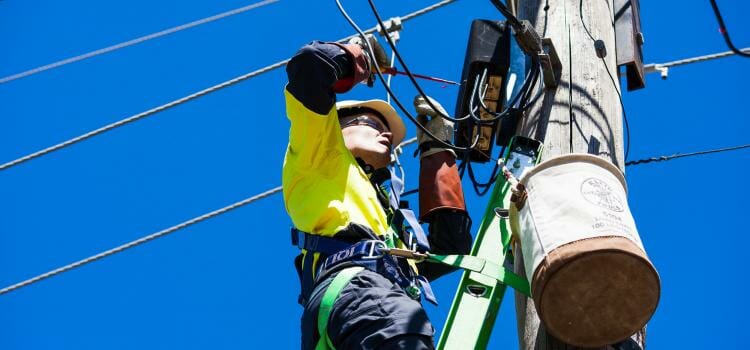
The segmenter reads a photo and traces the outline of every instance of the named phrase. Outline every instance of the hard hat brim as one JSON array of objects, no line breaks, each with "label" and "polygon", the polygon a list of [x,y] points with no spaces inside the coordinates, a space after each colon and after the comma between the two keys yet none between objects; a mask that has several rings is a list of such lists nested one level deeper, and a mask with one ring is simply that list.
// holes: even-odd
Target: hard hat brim
[{"label": "hard hat brim", "polygon": [[369,108],[376,111],[381,114],[388,124],[390,131],[393,135],[392,139],[392,143],[394,147],[400,144],[405,137],[406,129],[402,119],[391,105],[384,101],[379,99],[374,99],[372,100],[361,101],[355,100],[348,100],[337,102],[336,107],[337,111],[351,108],[360,107]]}]

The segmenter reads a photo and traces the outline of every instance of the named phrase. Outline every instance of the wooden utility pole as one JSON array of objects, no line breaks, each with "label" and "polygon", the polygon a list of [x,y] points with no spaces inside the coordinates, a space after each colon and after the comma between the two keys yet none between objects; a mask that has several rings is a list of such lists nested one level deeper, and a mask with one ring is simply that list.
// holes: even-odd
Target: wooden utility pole
[{"label": "wooden utility pole", "polygon": [[[624,170],[624,158],[622,120],[622,110],[618,95],[619,83],[617,76],[613,0],[518,0],[515,7],[518,19],[530,21],[542,37],[551,38],[562,63],[562,75],[557,88],[544,90],[531,106],[519,128],[519,134],[543,141],[545,158],[571,153],[588,153],[604,158]],[[547,333],[541,324],[532,300],[516,292],[516,306],[520,348],[524,350],[533,349],[575,349],[575,347],[564,344]],[[601,40],[607,55],[600,59],[595,48],[595,40]],[[523,259],[517,256],[515,269],[517,273],[523,274]],[[639,332],[631,338],[643,346],[643,333]],[[517,255],[521,249],[514,249]],[[608,69],[614,79],[609,77]]]}]

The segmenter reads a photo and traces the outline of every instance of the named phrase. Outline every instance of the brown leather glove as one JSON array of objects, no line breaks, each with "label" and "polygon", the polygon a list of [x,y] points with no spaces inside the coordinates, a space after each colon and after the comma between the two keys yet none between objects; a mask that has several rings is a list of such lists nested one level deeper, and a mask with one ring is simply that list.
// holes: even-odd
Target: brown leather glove
[{"label": "brown leather glove", "polygon": [[[430,223],[430,215],[437,210],[448,209],[466,211],[460,176],[457,169],[455,152],[451,149],[435,146],[423,151],[420,157],[420,220]],[[418,115],[418,119],[433,135],[446,142],[451,142],[453,138],[453,123],[440,117],[437,111],[431,108],[420,95],[414,98],[414,105]],[[417,134],[420,145],[431,143],[430,137],[418,130]],[[435,107],[445,114],[447,113],[437,101],[430,99]]]},{"label": "brown leather glove", "polygon": [[424,222],[430,222],[430,215],[436,211],[444,209],[450,209],[462,211],[466,212],[466,209],[460,177],[459,176],[455,158],[450,152],[440,152],[424,157],[420,159],[420,175],[419,194],[420,220]]}]

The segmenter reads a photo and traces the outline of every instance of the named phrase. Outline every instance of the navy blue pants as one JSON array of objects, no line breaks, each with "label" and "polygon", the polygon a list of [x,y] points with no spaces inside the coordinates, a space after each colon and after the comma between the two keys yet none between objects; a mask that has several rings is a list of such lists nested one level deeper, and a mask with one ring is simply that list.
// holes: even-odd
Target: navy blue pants
[{"label": "navy blue pants", "polygon": [[[433,338],[434,330],[420,302],[409,297],[404,290],[379,274],[365,269],[353,277],[343,289],[333,305],[328,323],[328,334],[336,350],[363,349],[406,349],[415,350],[434,349]],[[302,330],[302,350],[314,349],[319,337],[317,324],[319,306],[326,289],[335,275],[333,274],[317,284],[304,307],[301,324]]]}]

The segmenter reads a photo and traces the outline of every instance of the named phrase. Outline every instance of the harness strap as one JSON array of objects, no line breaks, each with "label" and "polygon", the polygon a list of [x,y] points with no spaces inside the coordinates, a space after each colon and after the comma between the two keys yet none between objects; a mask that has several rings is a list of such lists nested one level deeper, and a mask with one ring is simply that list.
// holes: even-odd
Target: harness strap
[{"label": "harness strap", "polygon": [[417,219],[413,211],[408,209],[400,209],[394,212],[392,226],[397,227],[396,231],[400,233],[400,238],[409,249],[425,252],[430,251],[430,246],[427,237]]},{"label": "harness strap", "polygon": [[291,235],[292,245],[296,246],[300,249],[322,253],[328,255],[338,252],[347,248],[352,244],[342,240],[310,234],[299,230],[296,228],[291,228]]},{"label": "harness strap", "polygon": [[430,250],[430,246],[427,237],[417,219],[413,211],[407,208],[402,208],[400,197],[404,190],[404,186],[402,180],[390,169],[390,184],[391,190],[389,196],[389,200],[393,216],[391,226],[394,227],[401,240],[406,244],[409,249],[415,249],[425,252]]},{"label": "harness strap", "polygon": [[360,266],[356,266],[343,269],[336,275],[324,293],[319,307],[318,318],[318,325],[319,339],[316,345],[316,350],[320,350],[335,349],[327,333],[328,320],[329,320],[333,305],[343,289],[355,275],[365,269]]},{"label": "harness strap", "polygon": [[369,241],[361,241],[343,250],[329,256],[320,264],[320,269],[317,278],[322,279],[345,266],[357,265],[372,271],[381,275],[400,287],[413,299],[418,300],[423,295],[428,302],[438,305],[427,280],[423,277],[417,276],[409,268],[406,273],[394,256],[387,253],[393,249],[387,247],[383,241],[371,240]]}]

